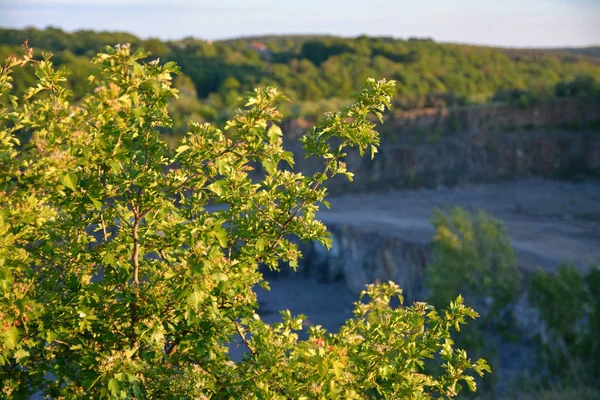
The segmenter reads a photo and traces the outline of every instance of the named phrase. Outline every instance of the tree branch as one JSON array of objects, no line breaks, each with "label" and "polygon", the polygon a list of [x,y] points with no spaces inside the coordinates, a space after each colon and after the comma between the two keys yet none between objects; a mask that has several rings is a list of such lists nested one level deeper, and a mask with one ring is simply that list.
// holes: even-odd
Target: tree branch
[{"label": "tree branch", "polygon": [[[267,250],[267,254],[274,250],[285,234],[285,230],[289,224],[295,217],[301,209],[305,207],[308,200],[308,195],[301,203],[292,213],[291,209],[289,212],[289,216],[284,222],[281,226],[279,234]],[[319,187],[322,181],[317,181],[314,186],[311,190],[311,193],[314,193]],[[326,167],[323,173],[327,174],[328,170],[328,167]]]},{"label": "tree branch", "polygon": [[256,352],[246,339],[245,335],[242,331],[241,327],[239,325],[236,321],[233,321],[235,327],[237,332],[239,335],[243,343],[248,349],[254,358],[258,357]]},{"label": "tree branch", "polygon": [[132,256],[131,258],[133,266],[133,290],[134,298],[131,305],[130,338],[133,347],[137,342],[137,338],[135,332],[135,325],[138,319],[139,282],[139,255],[140,245],[138,232],[139,222],[137,212],[132,229],[133,247]]}]

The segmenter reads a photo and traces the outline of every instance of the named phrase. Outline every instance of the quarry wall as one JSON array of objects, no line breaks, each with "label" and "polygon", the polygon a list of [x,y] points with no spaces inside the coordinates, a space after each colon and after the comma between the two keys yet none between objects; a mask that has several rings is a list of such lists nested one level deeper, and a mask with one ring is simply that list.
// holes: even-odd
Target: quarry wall
[{"label": "quarry wall", "polygon": [[[530,106],[525,109],[509,106],[474,106],[451,109],[427,109],[391,114],[380,129],[382,140],[378,155],[372,160],[368,157],[360,157],[357,151],[350,151],[346,160],[349,169],[356,174],[352,184],[342,177],[333,180],[327,185],[332,193],[378,190],[389,188],[430,188],[497,181],[532,176],[567,178],[577,174],[600,175],[600,101],[587,99],[562,99]],[[283,126],[288,148],[296,153],[297,169],[306,173],[316,172],[321,167],[311,158],[305,159],[297,139],[313,122],[302,119],[286,121]]]}]

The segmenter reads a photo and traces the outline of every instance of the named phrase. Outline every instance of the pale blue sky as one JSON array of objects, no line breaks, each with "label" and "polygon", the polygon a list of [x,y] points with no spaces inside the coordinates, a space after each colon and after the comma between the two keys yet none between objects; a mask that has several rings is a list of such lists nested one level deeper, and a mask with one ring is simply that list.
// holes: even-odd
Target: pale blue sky
[{"label": "pale blue sky", "polygon": [[313,33],[355,36],[362,34],[393,36],[403,38],[412,36],[433,38],[438,41],[483,44],[517,47],[532,47],[577,46],[600,44],[600,0],[422,0],[418,1],[396,0],[217,0],[210,1],[196,0],[0,0],[0,26],[7,27],[35,26],[41,28],[51,25],[70,31],[80,29],[111,30],[127,31],[143,37],[178,38],[189,36],[212,39],[264,34]]}]

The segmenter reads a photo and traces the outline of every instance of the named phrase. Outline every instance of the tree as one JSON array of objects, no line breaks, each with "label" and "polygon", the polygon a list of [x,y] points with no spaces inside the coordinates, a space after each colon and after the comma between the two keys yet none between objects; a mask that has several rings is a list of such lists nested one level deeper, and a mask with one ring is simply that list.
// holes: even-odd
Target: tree
[{"label": "tree", "polygon": [[[475,215],[457,206],[446,210],[435,210],[432,220],[436,232],[433,242],[433,255],[431,263],[427,267],[426,283],[430,291],[430,301],[436,307],[446,303],[461,293],[470,304],[476,304],[477,309],[481,311],[481,319],[468,326],[457,339],[457,343],[477,355],[485,357],[495,369],[499,367],[498,348],[499,338],[514,335],[516,330],[513,319],[513,311],[520,292],[520,283],[521,279],[515,252],[511,246],[510,239],[502,223],[481,209]],[[484,389],[493,391],[496,383],[494,374],[482,380]]]},{"label": "tree", "polygon": [[431,291],[431,301],[436,307],[446,303],[455,297],[458,293],[462,293],[469,302],[479,301],[479,307],[483,310],[484,320],[488,319],[494,323],[500,322],[504,310],[515,301],[519,294],[520,273],[517,267],[516,255],[510,243],[510,239],[502,223],[482,210],[473,215],[464,209],[457,207],[445,211],[436,209],[432,220],[436,233],[434,240],[434,253],[432,262],[428,267],[427,284]]},{"label": "tree", "polygon": [[532,304],[539,309],[540,315],[545,324],[545,329],[541,338],[541,357],[547,370],[545,378],[554,383],[559,382],[572,386],[578,384],[598,388],[599,384],[597,378],[600,374],[600,367],[597,361],[600,356],[600,345],[597,339],[600,329],[600,269],[596,266],[591,266],[583,276],[574,265],[561,264],[555,273],[549,273],[539,269],[532,277],[529,298]]},{"label": "tree", "polygon": [[[375,152],[379,139],[369,115],[381,116],[393,93],[393,82],[369,80],[355,95],[355,103],[339,112],[326,114],[301,140],[308,155],[325,161],[323,171],[307,177],[279,166],[293,163],[292,154],[283,150],[277,103],[286,98],[273,87],[258,89],[246,95],[243,108],[222,128],[194,123],[174,153],[169,152],[159,129],[170,124],[166,104],[177,92],[171,85],[171,74],[179,72],[175,63],[146,62],[148,53],[123,44],[95,57],[97,71],[88,79],[94,88],[80,103],[70,104],[64,71],[54,71],[49,56],[37,61],[29,48],[23,58],[9,57],[0,71],[0,86],[3,96],[0,131],[0,389],[5,397],[25,397],[39,390],[54,398],[423,398],[454,397],[461,389],[460,380],[475,389],[469,369],[481,374],[489,370],[484,360],[472,362],[464,351],[454,348],[449,333],[477,313],[464,306],[460,297],[441,315],[424,302],[405,307],[390,307],[391,297],[401,297],[401,290],[393,283],[369,286],[364,293],[365,301],[356,303],[355,316],[334,335],[312,326],[308,341],[299,341],[295,331],[302,329],[303,317],[282,312],[283,322],[267,326],[256,313],[255,284],[268,286],[257,266],[262,263],[276,270],[283,261],[294,268],[300,255],[290,236],[330,244],[325,226],[314,218],[319,204],[326,204],[324,182],[339,173],[351,177],[342,160],[347,146]],[[33,64],[39,81],[20,99],[10,94],[11,70]],[[242,362],[232,362],[227,350],[235,339],[248,349]],[[423,371],[424,359],[437,358],[444,372],[434,376]],[[262,178],[249,174],[259,162],[267,173]],[[22,146],[16,136],[25,130],[32,138]]]},{"label": "tree", "polygon": [[[224,82],[229,76],[239,80],[241,93],[257,85],[276,85],[296,101],[320,101],[333,98],[348,99],[349,93],[363,82],[365,76],[395,77],[398,81],[395,101],[404,108],[413,108],[435,106],[430,100],[441,100],[444,93],[467,103],[484,103],[499,97],[522,106],[551,97],[553,92],[559,96],[597,96],[600,77],[600,67],[593,57],[593,51],[581,51],[582,55],[568,54],[561,50],[553,51],[498,49],[476,46],[436,43],[430,40],[356,37],[344,38],[325,36],[269,36],[261,38],[259,52],[255,48],[256,37],[214,42],[188,38],[163,42],[156,39],[141,39],[126,33],[85,31],[67,32],[51,27],[44,30],[33,29],[0,29],[0,55],[3,60],[5,54],[29,39],[41,49],[54,52],[53,64],[67,66],[73,73],[68,82],[75,96],[81,96],[86,89],[87,65],[90,57],[102,50],[106,43],[129,43],[145,47],[162,60],[176,62],[193,81],[197,89],[199,99],[204,103],[213,103],[219,111],[211,122],[231,117],[237,103]],[[18,89],[29,86],[32,73],[15,81]]]}]

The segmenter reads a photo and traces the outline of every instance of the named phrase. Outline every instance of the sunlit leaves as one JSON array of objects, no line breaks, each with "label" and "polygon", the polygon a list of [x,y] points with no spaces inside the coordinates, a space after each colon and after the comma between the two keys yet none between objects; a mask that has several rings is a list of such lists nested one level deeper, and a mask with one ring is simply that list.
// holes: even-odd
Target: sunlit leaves
[{"label": "sunlit leaves", "polygon": [[[357,304],[355,315],[336,336],[312,326],[309,341],[299,341],[297,331],[302,329],[307,318],[283,312],[283,322],[268,326],[257,315],[256,285],[266,285],[258,265],[277,269],[286,264],[295,269],[300,253],[293,238],[318,241],[330,248],[331,240],[325,226],[316,219],[319,206],[327,205],[325,180],[340,173],[352,178],[343,161],[346,147],[374,150],[380,139],[369,116],[389,107],[394,82],[368,80],[353,104],[340,112],[324,116],[302,141],[308,152],[322,163],[322,171],[308,177],[291,171],[293,154],[284,150],[278,105],[287,98],[274,87],[259,88],[243,97],[244,107],[221,129],[209,124],[191,123],[188,135],[170,153],[160,131],[171,124],[166,105],[177,92],[171,85],[171,74],[179,70],[173,62],[148,61],[149,53],[120,44],[93,59],[98,69],[90,78],[91,93],[74,106],[63,86],[66,75],[53,69],[50,60],[31,61],[40,81],[12,110],[0,109],[0,169],[0,368],[3,396],[27,396],[39,390],[53,398],[351,398],[378,397],[423,398],[457,394],[459,379],[470,381],[464,371],[482,369],[446,341],[448,334],[474,314],[459,298],[441,318],[428,306],[390,307],[390,299],[401,294],[394,284],[370,286],[364,294],[370,301]],[[423,360],[437,354],[445,359],[447,374],[435,379],[424,374]],[[9,91],[10,70],[25,63],[12,58],[0,74],[1,91]],[[242,362],[233,362],[228,352],[231,341],[239,341],[248,351]],[[28,145],[22,147],[14,135],[21,128],[32,134]]]},{"label": "sunlit leaves", "polygon": [[[432,391],[451,397],[455,396],[462,381],[474,389],[473,377],[463,373],[471,369],[478,374],[490,371],[484,360],[474,362],[468,359],[465,352],[454,348],[449,329],[457,321],[465,323],[464,317],[474,317],[473,311],[463,306],[460,298],[455,301],[442,318],[431,307],[423,303],[416,303],[411,306],[394,307],[389,304],[392,297],[402,297],[399,289],[393,282],[379,285],[370,285],[362,295],[369,301],[356,303],[355,318],[348,321],[337,334],[329,334],[318,326],[309,328],[309,340],[299,341],[295,332],[301,329],[304,316],[293,317],[288,311],[282,312],[283,322],[270,326],[258,319],[250,319],[247,323],[254,335],[250,344],[257,354],[270,356],[270,365],[255,363],[239,365],[247,371],[257,370],[256,379],[260,379],[262,384],[248,386],[248,390],[261,390],[254,393],[267,397],[283,391],[288,397],[297,398],[308,395],[312,398],[375,398],[379,396],[410,399],[430,398]],[[436,377],[427,374],[424,361],[438,356],[446,361],[443,374]]]},{"label": "sunlit leaves", "polygon": [[19,330],[16,326],[12,326],[3,332],[4,342],[4,346],[9,349],[13,349],[16,348],[19,342],[20,334]]}]

